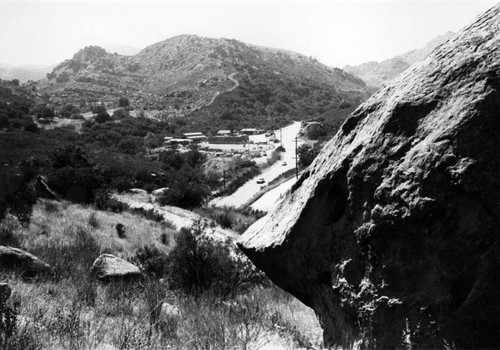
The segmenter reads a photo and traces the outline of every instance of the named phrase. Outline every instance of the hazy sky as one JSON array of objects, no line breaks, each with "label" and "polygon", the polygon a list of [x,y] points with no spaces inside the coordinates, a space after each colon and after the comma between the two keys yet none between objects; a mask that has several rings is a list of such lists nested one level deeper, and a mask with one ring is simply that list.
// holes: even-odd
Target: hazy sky
[{"label": "hazy sky", "polygon": [[425,1],[416,2],[400,1],[383,2],[369,1],[358,2],[318,1],[247,1],[215,2],[207,1],[188,2],[159,1],[153,2],[124,1],[104,2],[82,2],[72,1],[44,2],[6,1],[0,0],[0,62],[17,65],[34,64],[55,64],[72,57],[75,52],[87,45],[109,46],[115,44],[128,45],[140,48],[179,34],[195,34],[199,36],[233,38],[248,43],[291,50],[311,56],[328,65],[342,67],[346,64],[357,64],[372,60],[383,60],[422,46],[432,38],[448,31],[457,31],[472,21],[475,17],[496,3],[487,1],[451,1],[447,2]]}]

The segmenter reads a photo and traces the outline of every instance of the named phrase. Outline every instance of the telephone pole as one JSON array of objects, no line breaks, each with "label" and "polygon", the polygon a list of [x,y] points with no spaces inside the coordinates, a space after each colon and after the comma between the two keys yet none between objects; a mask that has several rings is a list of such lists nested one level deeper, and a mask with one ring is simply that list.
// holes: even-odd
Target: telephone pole
[{"label": "telephone pole", "polygon": [[297,147],[298,137],[295,137],[295,165],[296,175],[296,179],[298,179],[298,162]]}]

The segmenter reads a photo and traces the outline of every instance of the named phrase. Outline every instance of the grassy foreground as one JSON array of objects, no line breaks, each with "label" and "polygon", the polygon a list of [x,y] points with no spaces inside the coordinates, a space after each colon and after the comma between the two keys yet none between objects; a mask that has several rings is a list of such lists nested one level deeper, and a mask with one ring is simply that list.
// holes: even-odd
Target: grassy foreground
[{"label": "grassy foreground", "polygon": [[[6,349],[99,349],[104,350],[127,349],[275,349],[320,348],[321,330],[313,311],[288,294],[268,283],[258,283],[237,289],[223,296],[219,293],[216,284],[241,285],[233,282],[234,270],[228,275],[219,276],[201,292],[193,293],[173,278],[173,272],[147,274],[146,278],[137,282],[98,283],[89,274],[94,259],[101,253],[106,252],[140,264],[149,271],[160,271],[150,268],[153,263],[160,264],[171,261],[171,256],[178,256],[179,232],[167,224],[148,220],[143,217],[126,212],[115,214],[63,202],[39,201],[34,208],[32,220],[28,227],[21,227],[13,217],[8,216],[0,225],[0,242],[22,248],[36,255],[54,267],[56,274],[29,280],[4,273],[0,275],[0,282],[7,282],[14,291],[8,305],[16,311],[15,329],[9,336],[0,326],[0,340],[5,339]],[[137,258],[144,255],[145,247],[149,247],[146,251],[155,253],[145,261]],[[233,264],[232,259],[227,259],[226,264]],[[216,250],[221,256],[224,250]]]}]

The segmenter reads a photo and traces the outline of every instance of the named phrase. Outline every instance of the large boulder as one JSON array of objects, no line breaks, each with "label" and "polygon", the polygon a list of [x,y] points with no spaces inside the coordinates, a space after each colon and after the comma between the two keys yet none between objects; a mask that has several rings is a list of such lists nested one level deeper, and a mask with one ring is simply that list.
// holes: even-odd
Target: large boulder
[{"label": "large boulder", "polygon": [[21,249],[8,246],[0,246],[0,271],[16,272],[28,277],[32,277],[41,273],[51,273],[53,270],[51,266],[44,262],[34,255]]},{"label": "large boulder", "polygon": [[349,347],[353,345],[369,349],[432,348],[500,348],[500,7],[496,6],[481,16],[476,21],[376,93],[353,113],[275,210],[249,228],[239,241],[240,248],[278,285],[315,310],[324,328],[324,341],[327,346]]},{"label": "large boulder", "polygon": [[102,254],[95,260],[92,266],[92,272],[98,279],[106,281],[122,279],[135,279],[141,277],[141,273],[140,268],[125,260],[110,254]]}]

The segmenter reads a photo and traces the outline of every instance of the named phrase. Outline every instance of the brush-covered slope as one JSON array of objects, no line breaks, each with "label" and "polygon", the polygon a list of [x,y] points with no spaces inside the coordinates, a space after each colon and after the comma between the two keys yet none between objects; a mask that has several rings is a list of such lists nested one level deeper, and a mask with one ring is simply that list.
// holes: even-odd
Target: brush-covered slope
[{"label": "brush-covered slope", "polygon": [[[234,40],[205,38],[192,35],[182,35],[148,46],[135,56],[124,56],[116,54],[110,54],[100,47],[87,47],[75,54],[73,58],[58,65],[48,76],[48,81],[42,83],[42,90],[50,94],[55,105],[70,102],[84,106],[100,100],[111,106],[122,96],[129,97],[134,108],[146,108],[164,111],[165,116],[182,116],[206,106],[210,106],[219,95],[238,89],[242,80],[248,79],[251,86],[255,77],[261,85],[255,86],[252,90],[273,93],[288,89],[299,89],[305,86],[313,91],[330,90],[334,96],[333,100],[343,100],[338,95],[342,93],[353,93],[359,103],[359,96],[366,97],[365,84],[358,78],[337,68],[331,68],[303,55],[287,51],[253,46]],[[269,96],[264,96],[258,101],[265,107],[278,107],[277,103],[269,102]],[[278,78],[286,80],[289,86],[279,86],[273,82]],[[304,94],[311,95],[311,91],[303,91]],[[312,104],[308,99],[304,104]]]},{"label": "brush-covered slope", "polygon": [[449,41],[380,90],[353,113],[275,210],[249,228],[240,239],[240,248],[276,283],[314,309],[322,321],[326,345],[350,348],[353,344],[368,349],[500,348],[500,152],[500,6],[495,6]]},{"label": "brush-covered slope", "polygon": [[379,87],[392,79],[415,63],[425,58],[437,47],[442,44],[455,35],[453,32],[448,32],[433,39],[422,48],[413,50],[401,55],[379,62],[373,61],[354,66],[348,66],[344,67],[344,70],[361,78],[368,86]]}]

